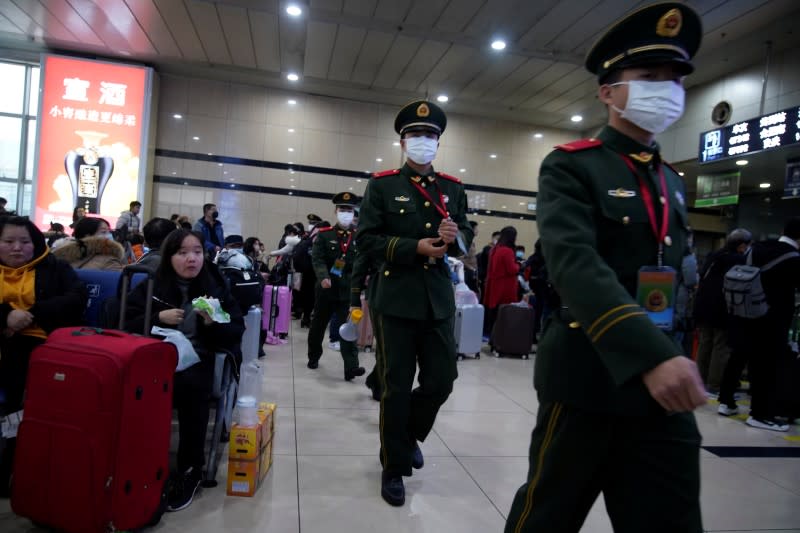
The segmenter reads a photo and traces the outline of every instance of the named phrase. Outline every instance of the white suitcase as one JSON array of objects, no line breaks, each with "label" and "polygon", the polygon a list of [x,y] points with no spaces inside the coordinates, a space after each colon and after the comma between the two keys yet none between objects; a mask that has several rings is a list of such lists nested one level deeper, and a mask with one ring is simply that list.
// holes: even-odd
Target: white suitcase
[{"label": "white suitcase", "polygon": [[244,318],[245,326],[245,331],[242,337],[241,346],[243,363],[257,361],[259,355],[260,331],[262,324],[262,309],[258,306],[251,306],[247,314]]},{"label": "white suitcase", "polygon": [[463,359],[466,354],[474,354],[476,359],[480,358],[480,354],[482,345],[482,337],[484,314],[484,307],[479,304],[470,304],[466,305],[457,305],[454,323],[454,333],[456,344],[456,351],[459,359]]}]

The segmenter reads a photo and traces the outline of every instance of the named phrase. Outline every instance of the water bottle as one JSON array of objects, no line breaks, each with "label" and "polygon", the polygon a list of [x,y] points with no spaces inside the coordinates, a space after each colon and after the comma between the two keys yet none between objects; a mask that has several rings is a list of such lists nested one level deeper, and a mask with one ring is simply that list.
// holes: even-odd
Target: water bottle
[{"label": "water bottle", "polygon": [[254,426],[258,424],[258,404],[261,398],[262,388],[262,374],[261,367],[255,362],[251,362],[242,365],[236,407],[237,414],[236,419],[237,423],[242,426]]},{"label": "water bottle", "polygon": [[350,314],[347,321],[340,326],[339,330],[339,334],[342,339],[349,342],[353,342],[357,340],[359,332],[358,331],[358,325],[363,317],[363,311],[360,309],[353,309]]}]

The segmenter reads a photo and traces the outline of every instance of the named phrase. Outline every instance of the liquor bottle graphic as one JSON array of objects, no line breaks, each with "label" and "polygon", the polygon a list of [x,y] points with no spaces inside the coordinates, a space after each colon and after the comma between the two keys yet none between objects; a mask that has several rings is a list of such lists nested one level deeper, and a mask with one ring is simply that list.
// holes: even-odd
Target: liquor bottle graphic
[{"label": "liquor bottle graphic", "polygon": [[101,198],[114,169],[114,162],[112,157],[104,155],[104,151],[99,148],[101,141],[109,134],[93,131],[75,131],[83,140],[83,146],[68,152],[65,157],[65,169],[70,180],[73,196],[73,204],[77,207],[83,207],[87,213],[99,213]]}]

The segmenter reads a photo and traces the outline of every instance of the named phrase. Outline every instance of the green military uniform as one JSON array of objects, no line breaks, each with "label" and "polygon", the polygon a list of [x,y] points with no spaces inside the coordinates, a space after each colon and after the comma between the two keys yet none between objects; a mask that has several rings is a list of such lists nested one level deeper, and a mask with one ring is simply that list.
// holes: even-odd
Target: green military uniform
[{"label": "green military uniform", "polygon": [[[367,277],[374,279],[377,268],[374,261],[370,261],[369,256],[363,253],[358,253],[352,270],[351,279],[351,296],[350,307],[361,308],[361,294],[366,291],[365,299],[368,303],[371,299],[369,287],[374,287],[375,283],[367,285]],[[381,387],[380,383],[381,369],[380,363],[382,355],[378,353],[379,350],[376,342],[373,346],[376,355],[376,363],[372,371],[367,377],[365,381],[366,386],[371,389],[374,399],[379,400],[381,393]],[[372,316],[372,307],[368,307],[369,313],[369,318],[374,324],[374,319]]]},{"label": "green military uniform", "polygon": [[[615,532],[702,533],[699,499],[699,435],[692,413],[667,414],[647,391],[641,375],[681,353],[680,347],[654,324],[635,298],[640,267],[657,265],[659,249],[663,249],[663,264],[679,271],[689,232],[683,180],[662,160],[657,145],[645,146],[607,125],[596,138],[562,145],[544,159],[540,172],[537,218],[546,265],[562,302],[546,325],[536,356],[534,379],[540,407],[530,446],[528,481],[517,491],[507,522],[505,532],[577,532],[601,491]],[[699,46],[700,18],[684,4],[670,3],[643,8],[614,27],[590,52],[587,67],[601,77],[617,67],[687,61]],[[667,211],[667,236],[660,243],[644,201],[650,195],[660,229]],[[613,66],[620,56],[624,63]]]},{"label": "green military uniform", "polygon": [[[438,237],[438,228],[444,217],[436,206],[446,211],[458,226],[459,239],[448,247],[448,255],[462,255],[461,247],[468,248],[473,232],[466,218],[467,202],[464,188],[459,179],[431,170],[425,175],[420,175],[407,164],[400,169],[377,174],[368,184],[361,207],[359,223],[359,252],[378,264],[378,271],[370,283],[370,303],[377,346],[383,373],[380,421],[381,456],[384,472],[397,476],[410,475],[412,455],[418,441],[424,441],[431,429],[440,406],[447,400],[457,375],[453,321],[455,309],[453,288],[448,268],[443,259],[433,259],[417,254],[418,240]],[[415,102],[405,107],[396,118],[395,130],[402,135],[412,127],[432,128],[438,134],[444,130],[445,115],[434,103]],[[419,387],[411,391],[418,362],[419,366]]]},{"label": "green military uniform", "polygon": [[[356,255],[356,229],[351,227],[345,229],[338,224],[332,227],[321,228],[312,246],[312,263],[317,280],[315,288],[315,303],[308,338],[308,351],[309,367],[314,369],[323,352],[322,345],[326,327],[334,313],[344,321],[348,316],[348,304],[350,300],[350,278]],[[340,339],[340,349],[344,363],[345,379],[353,379],[355,370],[359,368],[357,346],[352,342]],[[357,203],[357,196],[350,193],[339,193],[334,198],[334,204],[353,206]],[[323,279],[331,280],[331,288],[325,289],[320,285]],[[336,263],[340,261],[338,273],[332,271]]]}]

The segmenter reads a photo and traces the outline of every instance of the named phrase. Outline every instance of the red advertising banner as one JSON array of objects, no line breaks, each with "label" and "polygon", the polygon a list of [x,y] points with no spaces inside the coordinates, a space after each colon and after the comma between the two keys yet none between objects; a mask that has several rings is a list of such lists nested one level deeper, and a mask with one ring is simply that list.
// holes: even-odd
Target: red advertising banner
[{"label": "red advertising banner", "polygon": [[152,76],[149,68],[51,55],[44,55],[42,66],[39,127],[38,134],[34,222],[44,229],[52,221],[70,225],[74,208],[83,207],[88,216],[100,216],[108,220],[112,227],[122,211],[128,210],[131,200],[143,200],[147,145],[145,138],[148,126]]}]

